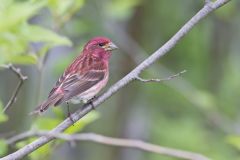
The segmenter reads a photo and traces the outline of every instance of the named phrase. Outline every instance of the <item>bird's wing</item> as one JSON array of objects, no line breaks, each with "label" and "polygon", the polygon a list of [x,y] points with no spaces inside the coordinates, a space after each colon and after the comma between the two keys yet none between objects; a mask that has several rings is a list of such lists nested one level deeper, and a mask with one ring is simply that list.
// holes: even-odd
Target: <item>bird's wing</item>
[{"label": "bird's wing", "polygon": [[66,77],[59,86],[59,90],[60,88],[64,93],[64,95],[62,99],[55,104],[56,105],[57,105],[63,102],[67,101],[72,98],[86,91],[104,79],[106,72],[105,70],[91,70],[93,71],[89,71],[84,74],[80,75],[78,74],[74,74]]}]

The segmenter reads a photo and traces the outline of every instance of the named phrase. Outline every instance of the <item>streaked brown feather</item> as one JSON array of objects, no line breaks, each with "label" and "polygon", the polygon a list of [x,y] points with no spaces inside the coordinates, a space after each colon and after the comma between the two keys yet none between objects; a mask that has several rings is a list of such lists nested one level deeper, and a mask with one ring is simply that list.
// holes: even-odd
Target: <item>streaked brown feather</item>
[{"label": "streaked brown feather", "polygon": [[58,102],[61,103],[67,101],[72,98],[86,91],[91,88],[91,87],[95,85],[103,80],[105,76],[105,72],[103,71],[101,72],[97,71],[99,72],[90,71],[83,75],[78,77],[76,76],[73,77],[76,79],[72,79],[67,85],[65,82],[61,88],[64,90],[65,93],[64,96],[61,101]]},{"label": "streaked brown feather", "polygon": [[[50,92],[47,100],[37,107],[36,111],[37,110],[41,112],[45,111],[51,104],[55,106],[67,101],[81,94],[87,95],[88,93],[92,96],[93,94],[97,94],[100,90],[102,88],[106,85],[108,78],[108,60],[110,56],[109,51],[108,53],[103,49],[95,46],[91,46],[92,41],[89,41],[85,46],[82,54],[75,59],[64,72],[62,76],[57,81],[54,88]],[[96,90],[92,87],[96,85]]]},{"label": "streaked brown feather", "polygon": [[[94,58],[90,56],[86,56],[82,58],[80,58],[75,60],[74,63],[67,68],[64,73],[59,79],[55,86],[50,93],[49,96],[50,97],[54,95],[58,89],[61,89],[64,93],[64,95],[57,103],[53,104],[55,106],[67,101],[76,96],[86,91],[90,88],[103,80],[106,75],[107,71],[108,73],[107,66],[109,64],[106,64],[102,61]],[[91,62],[86,65],[87,63],[86,62]],[[81,63],[81,62],[85,62],[85,63]],[[87,58],[89,59],[84,59]]]}]

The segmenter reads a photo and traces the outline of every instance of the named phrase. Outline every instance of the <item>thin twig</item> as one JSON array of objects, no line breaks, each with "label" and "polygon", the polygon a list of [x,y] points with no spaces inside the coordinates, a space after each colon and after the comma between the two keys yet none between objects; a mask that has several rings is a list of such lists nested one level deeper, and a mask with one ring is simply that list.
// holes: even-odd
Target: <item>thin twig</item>
[{"label": "thin twig", "polygon": [[7,144],[11,145],[17,142],[25,139],[28,138],[39,136],[52,137],[72,142],[79,141],[91,141],[97,143],[113,146],[122,147],[134,148],[150,152],[173,157],[190,160],[209,160],[208,158],[200,154],[191,152],[174,149],[157,145],[145,142],[140,140],[128,139],[116,138],[104,136],[99,134],[91,133],[85,133],[75,134],[69,135],[71,134],[57,133],[57,134],[46,131],[28,131],[15,136],[14,136],[6,141],[8,143]]},{"label": "thin twig", "polygon": [[15,131],[8,131],[10,132],[6,132],[0,133],[0,139],[2,139],[6,137],[14,136],[16,133]]},{"label": "thin twig", "polygon": [[[111,87],[103,94],[99,97],[92,101],[92,103],[96,108],[105,101],[122,88],[134,80],[135,80],[138,75],[144,70],[145,70],[160,58],[171,50],[193,27],[209,14],[218,8],[224,5],[231,0],[217,0],[213,2],[206,5],[195,15],[185,24],[183,26],[175,35],[160,48],[147,58],[133,70],[120,80]],[[39,138],[27,145],[16,151],[15,152],[4,157],[0,160],[13,160],[20,159],[47,143],[54,139],[54,137],[44,137]],[[76,112],[72,114],[72,119],[76,122],[94,109],[91,104],[86,104],[81,108],[76,111]],[[56,134],[65,130],[72,125],[71,119],[67,118],[61,123],[52,130],[51,129],[51,134]]]},{"label": "thin twig", "polygon": [[19,93],[20,89],[22,86],[25,80],[27,80],[27,76],[24,76],[21,72],[20,68],[17,68],[15,67],[11,64],[7,65],[1,65],[2,68],[5,68],[10,70],[14,73],[16,74],[19,79],[19,81],[13,93],[12,94],[12,95],[8,102],[4,108],[2,112],[3,113],[16,102],[18,93]]},{"label": "thin twig", "polygon": [[186,72],[186,70],[184,70],[176,74],[169,76],[165,78],[159,79],[144,79],[138,76],[137,75],[136,80],[138,80],[142,82],[158,82],[167,81],[177,77]]}]

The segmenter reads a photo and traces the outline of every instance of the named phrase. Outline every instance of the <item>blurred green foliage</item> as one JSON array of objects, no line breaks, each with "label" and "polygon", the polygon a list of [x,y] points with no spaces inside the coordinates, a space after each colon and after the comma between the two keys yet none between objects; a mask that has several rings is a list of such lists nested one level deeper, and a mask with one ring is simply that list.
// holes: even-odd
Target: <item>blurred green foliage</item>
[{"label": "blurred green foliage", "polygon": [[[164,84],[149,84],[135,83],[123,89],[109,100],[100,109],[102,117],[95,121],[99,117],[99,113],[93,112],[71,127],[64,132],[70,134],[88,130],[110,136],[137,138],[161,145],[201,153],[215,160],[240,159],[239,120],[240,93],[239,54],[240,29],[239,1],[233,1],[200,22],[172,51],[141,75],[150,78],[162,77],[186,69],[187,73]],[[45,115],[32,120],[26,114],[37,105],[36,99],[42,99],[46,98],[48,91],[61,74],[64,69],[81,50],[83,44],[93,36],[103,35],[111,38],[120,48],[121,54],[113,54],[111,62],[111,72],[110,83],[113,83],[128,73],[139,61],[138,57],[142,57],[141,60],[161,46],[193,15],[203,6],[203,1],[175,0],[106,0],[102,1],[96,0],[1,0],[0,9],[0,65],[8,63],[28,65],[27,69],[23,67],[24,74],[29,77],[16,104],[6,113],[10,115],[2,114],[1,110],[11,94],[3,91],[12,89],[17,82],[2,70],[0,74],[0,93],[3,104],[0,102],[0,132],[7,133],[11,131],[22,132],[28,130],[50,130],[62,121],[66,116],[60,107],[52,109]],[[67,150],[63,140],[57,140],[42,147],[30,155],[27,159],[76,159],[80,158],[92,160],[99,159],[100,155],[104,159],[125,160],[123,159],[175,160],[175,158],[142,152],[128,151],[100,145],[81,143],[75,149]],[[17,143],[13,148],[6,145],[4,137],[0,137],[0,156],[6,155],[12,149],[19,148],[35,139],[31,138]],[[63,152],[58,146],[65,147]]]},{"label": "blurred green foliage", "polygon": [[[1,139],[1,136],[0,138],[0,156],[2,156],[6,154],[7,152],[7,148],[8,150],[7,145],[4,139]],[[0,124],[8,120],[8,116],[7,115],[3,113],[3,105],[1,101],[0,102]]]},{"label": "blurred green foliage", "polygon": [[39,1],[33,2],[29,1],[23,2],[17,2],[9,0],[4,0],[1,2],[0,13],[0,44],[1,42],[0,51],[1,57],[0,64],[6,63],[23,64],[36,64],[39,55],[32,53],[31,49],[29,45],[30,42],[44,42],[49,48],[53,47],[57,45],[71,45],[71,42],[67,38],[60,36],[52,31],[39,26],[29,24],[28,22],[29,18],[33,17],[38,11],[47,5],[46,1]]},{"label": "blurred green foliage", "polygon": [[[42,117],[37,119],[33,125],[32,124],[31,130],[35,131],[40,130],[44,130],[44,131],[53,129],[55,127],[66,118],[63,116],[62,115],[64,114],[63,111],[57,108],[53,109],[56,110],[53,112],[57,112],[59,113],[55,115],[57,116],[52,118],[48,117],[42,118]],[[49,143],[38,149],[34,152],[29,155],[31,159],[35,160],[48,159],[47,157],[49,157],[54,150],[55,148],[64,143],[64,141],[62,140],[56,140],[56,141]],[[72,134],[80,132],[85,126],[94,121],[99,117],[99,114],[96,112],[91,112],[91,113],[85,116],[82,120],[75,123],[74,124],[74,125],[67,129],[64,133],[68,134]],[[37,139],[35,138],[30,138],[19,142],[16,144],[17,148],[20,148],[33,141]]]},{"label": "blurred green foliage", "polygon": [[137,6],[138,6],[141,1],[142,0],[130,0],[132,1],[124,0],[115,0],[111,3],[108,3],[106,6],[105,12],[106,12],[105,14],[110,16],[114,18],[115,19],[124,19],[128,17],[132,16],[133,12],[132,8],[136,7]]},{"label": "blurred green foliage", "polygon": [[0,123],[4,122],[8,120],[8,116],[4,113],[3,112],[3,105],[1,101],[0,102]]},{"label": "blurred green foliage", "polygon": [[0,139],[0,156],[3,156],[7,153],[8,147],[5,141],[6,140]]}]

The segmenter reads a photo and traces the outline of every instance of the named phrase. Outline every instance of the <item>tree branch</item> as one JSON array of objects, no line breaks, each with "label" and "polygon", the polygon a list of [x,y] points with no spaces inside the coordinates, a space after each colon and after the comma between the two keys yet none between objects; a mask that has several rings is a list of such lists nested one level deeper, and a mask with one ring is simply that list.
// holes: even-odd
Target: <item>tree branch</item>
[{"label": "tree branch", "polygon": [[149,82],[158,82],[167,81],[179,76],[187,71],[185,70],[182,71],[178,73],[167,77],[162,79],[144,79],[138,76],[137,75],[136,80],[138,80],[142,82],[146,82],[144,83]]},{"label": "tree branch", "polygon": [[14,73],[16,74],[19,79],[19,81],[13,93],[12,94],[12,95],[8,102],[4,108],[2,112],[3,113],[12,106],[12,104],[16,102],[18,93],[19,93],[20,89],[22,86],[25,80],[27,80],[27,76],[24,76],[21,72],[20,68],[17,68],[15,67],[11,64],[7,65],[1,65],[2,68],[5,68],[10,70]]},{"label": "tree branch", "polygon": [[43,136],[47,137],[50,136],[52,137],[61,139],[72,142],[77,141],[91,141],[97,143],[113,146],[122,147],[134,148],[163,155],[190,160],[209,160],[208,158],[200,154],[195,153],[186,151],[179,150],[152,144],[151,143],[147,143],[140,140],[126,139],[117,138],[109,137],[93,133],[89,133],[71,134],[73,135],[61,133],[54,134],[47,131],[28,131],[23,133],[22,133],[11,138],[7,140],[7,144],[11,145],[15,143],[24,139],[39,136]]},{"label": "tree branch", "polygon": [[[103,94],[92,102],[92,104],[85,104],[83,107],[72,114],[72,118],[74,121],[78,121],[80,119],[88,113],[94,108],[96,108],[115,93],[119,90],[124,87],[131,82],[136,79],[142,71],[146,69],[150,66],[161,57],[164,55],[177,44],[177,42],[185,36],[196,24],[210,13],[220,7],[229,2],[231,0],[216,0],[215,2],[209,3],[205,5],[204,6],[201,10],[186,23],[175,35],[160,48],[151,55],[140,64],[128,74],[116,83],[111,87]],[[56,137],[49,136],[47,137],[43,136],[34,141],[15,152],[4,157],[0,160],[7,160],[18,159],[22,158],[55,138]],[[65,120],[52,130],[51,131],[52,134],[56,134],[60,132],[62,132],[70,126],[72,125],[72,121],[68,118]]]},{"label": "tree branch", "polygon": [[205,0],[205,5],[209,5],[207,4],[211,3],[211,0]]}]

